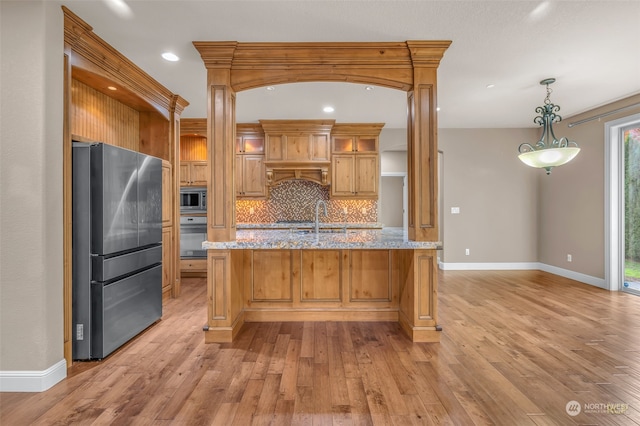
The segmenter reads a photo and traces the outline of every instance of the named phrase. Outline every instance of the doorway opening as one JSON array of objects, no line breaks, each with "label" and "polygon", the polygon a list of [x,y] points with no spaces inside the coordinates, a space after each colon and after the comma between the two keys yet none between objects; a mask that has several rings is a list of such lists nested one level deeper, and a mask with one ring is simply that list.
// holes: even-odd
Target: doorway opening
[{"label": "doorway opening", "polygon": [[[407,229],[407,190],[406,173],[400,173],[382,172],[381,177],[379,214],[380,222],[386,227],[394,227]],[[402,206],[401,210],[398,206]]]},{"label": "doorway opening", "polygon": [[632,116],[606,123],[605,128],[606,145],[605,152],[606,206],[606,255],[605,274],[610,290],[621,290],[640,295],[640,113]]}]

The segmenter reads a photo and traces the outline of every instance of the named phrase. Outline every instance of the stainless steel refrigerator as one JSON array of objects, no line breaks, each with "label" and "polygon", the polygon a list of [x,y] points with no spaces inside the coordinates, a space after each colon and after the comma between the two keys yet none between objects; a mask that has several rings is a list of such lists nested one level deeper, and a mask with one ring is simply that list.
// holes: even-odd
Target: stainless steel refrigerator
[{"label": "stainless steel refrigerator", "polygon": [[73,142],[72,150],[73,196],[72,226],[73,232],[73,283],[72,288],[73,358],[79,360],[102,359],[162,317],[162,168],[161,159],[102,143]]}]

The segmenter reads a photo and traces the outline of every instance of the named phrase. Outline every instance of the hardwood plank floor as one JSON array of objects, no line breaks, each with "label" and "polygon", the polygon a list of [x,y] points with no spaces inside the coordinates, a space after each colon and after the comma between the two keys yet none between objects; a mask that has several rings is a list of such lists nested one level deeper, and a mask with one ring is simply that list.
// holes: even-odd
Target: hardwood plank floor
[{"label": "hardwood plank floor", "polygon": [[[410,343],[396,323],[362,322],[247,323],[233,344],[204,344],[202,328],[206,320],[206,292],[204,279],[183,279],[181,298],[165,302],[163,319],[103,361],[75,363],[65,380],[43,393],[0,393],[0,424],[5,425],[268,425],[640,425],[640,297],[603,290],[540,271],[440,271],[439,314],[443,330],[440,344]],[[565,408],[570,401],[577,401],[582,412],[571,417]]]}]

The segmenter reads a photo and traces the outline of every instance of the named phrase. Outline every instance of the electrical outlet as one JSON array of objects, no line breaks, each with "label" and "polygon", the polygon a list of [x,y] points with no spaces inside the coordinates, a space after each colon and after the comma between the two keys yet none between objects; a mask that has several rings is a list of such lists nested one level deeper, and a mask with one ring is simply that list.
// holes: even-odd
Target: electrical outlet
[{"label": "electrical outlet", "polygon": [[466,248],[468,249],[465,249],[465,255],[469,256],[470,254],[470,249]]},{"label": "electrical outlet", "polygon": [[460,214],[460,208],[458,207],[451,207],[451,214]]},{"label": "electrical outlet", "polygon": [[572,262],[572,256],[571,254],[567,254],[567,262]]},{"label": "electrical outlet", "polygon": [[252,206],[249,210],[250,215],[251,214],[254,214],[254,209]]},{"label": "electrical outlet", "polygon": [[366,214],[367,213],[367,209],[363,207],[361,210],[362,215],[363,214]]},{"label": "electrical outlet", "polygon": [[76,325],[76,340],[83,340],[83,327],[84,325],[80,323],[79,323],[77,324]]},{"label": "electrical outlet", "polygon": [[347,207],[343,207],[343,212],[344,214],[348,214],[348,209]]}]

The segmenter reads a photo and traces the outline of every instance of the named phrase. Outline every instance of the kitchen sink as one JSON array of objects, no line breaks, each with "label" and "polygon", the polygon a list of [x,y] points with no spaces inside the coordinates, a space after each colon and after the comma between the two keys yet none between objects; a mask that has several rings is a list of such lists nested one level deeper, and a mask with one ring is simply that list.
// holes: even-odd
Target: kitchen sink
[{"label": "kitchen sink", "polygon": [[[319,233],[323,234],[324,233],[346,233],[346,230],[342,229],[321,229],[320,228]],[[314,234],[315,232],[314,230],[310,229],[301,229],[297,230],[292,230],[293,233],[300,234]]]}]

